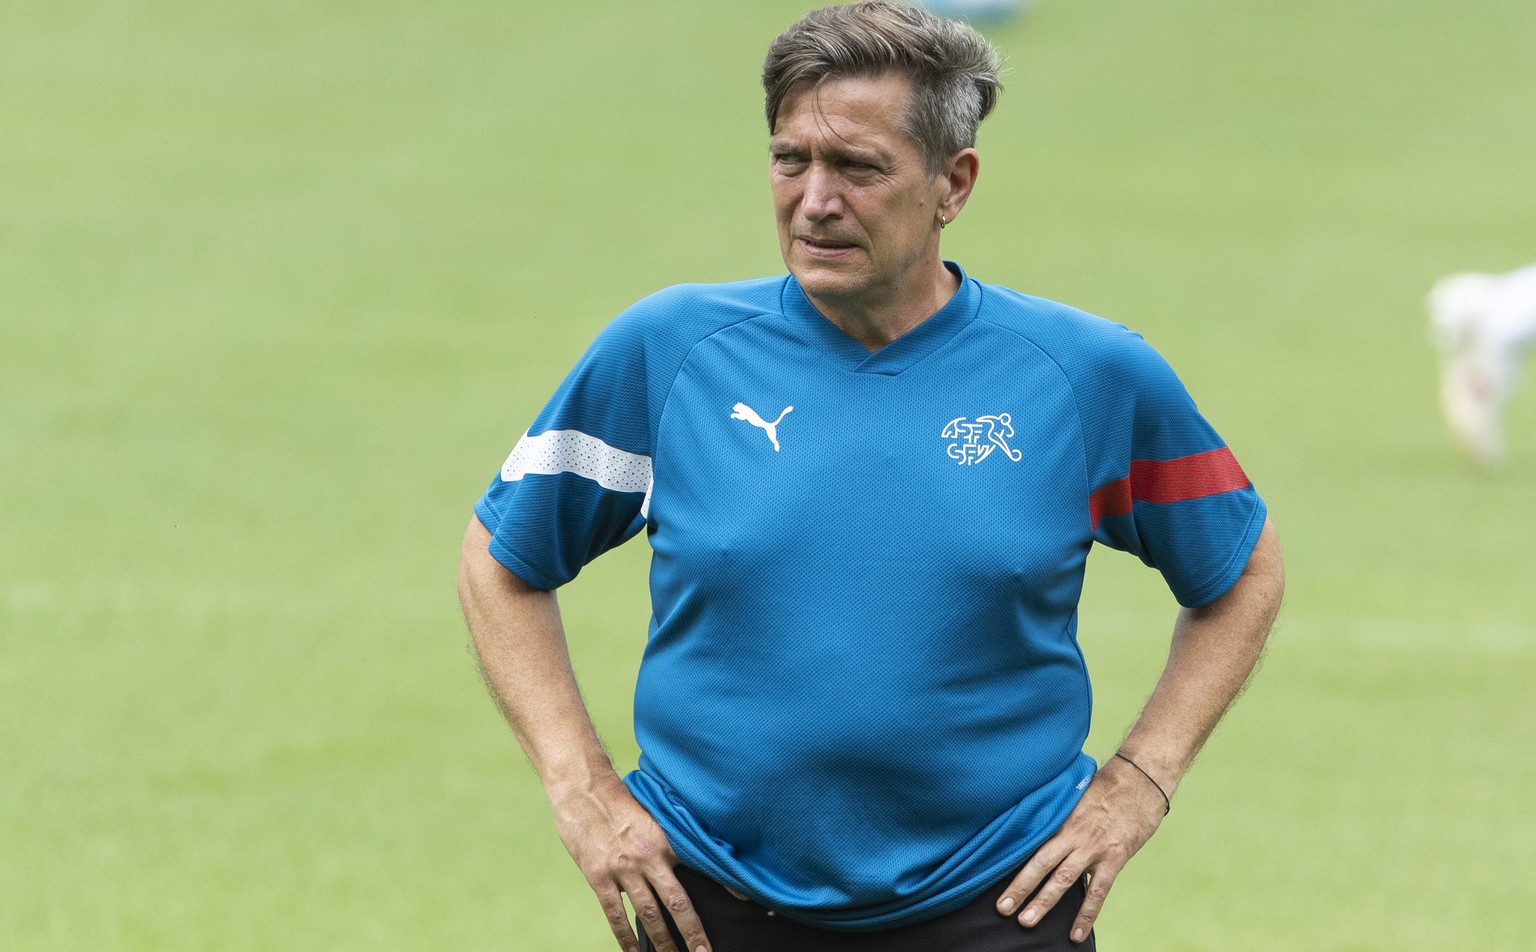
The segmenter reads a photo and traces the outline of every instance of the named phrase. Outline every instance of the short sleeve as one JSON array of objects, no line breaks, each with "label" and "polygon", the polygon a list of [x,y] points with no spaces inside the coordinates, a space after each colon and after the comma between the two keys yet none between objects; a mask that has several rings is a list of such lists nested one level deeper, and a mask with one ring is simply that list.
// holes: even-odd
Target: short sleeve
[{"label": "short sleeve", "polygon": [[1114,324],[1108,346],[1083,382],[1081,400],[1090,479],[1089,510],[1095,541],[1134,554],[1161,572],[1178,601],[1187,607],[1205,604],[1225,593],[1241,574],[1265,521],[1266,506],[1230,449],[1204,417],[1170,365],[1139,336]]},{"label": "short sleeve", "polygon": [[633,321],[619,319],[604,330],[583,355],[515,447],[475,507],[476,514],[492,535],[489,552],[510,570],[538,589],[554,589],[574,578],[585,564],[632,537],[645,525],[652,482],[652,446],[643,342]]}]

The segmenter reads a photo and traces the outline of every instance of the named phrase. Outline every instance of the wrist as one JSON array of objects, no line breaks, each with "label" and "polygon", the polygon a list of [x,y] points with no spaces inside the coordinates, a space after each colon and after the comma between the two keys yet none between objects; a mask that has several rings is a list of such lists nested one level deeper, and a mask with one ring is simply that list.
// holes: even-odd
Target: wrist
[{"label": "wrist", "polygon": [[1171,802],[1172,784],[1161,781],[1144,767],[1137,760],[1118,750],[1112,755],[1112,759],[1118,759],[1127,765],[1143,778],[1143,782],[1154,788],[1161,799],[1164,807],[1163,812],[1165,816],[1171,811]]},{"label": "wrist", "polygon": [[559,802],[574,797],[600,796],[624,785],[612,763],[604,754],[598,753],[564,759],[557,763],[546,763],[537,771],[547,795],[552,802]]}]

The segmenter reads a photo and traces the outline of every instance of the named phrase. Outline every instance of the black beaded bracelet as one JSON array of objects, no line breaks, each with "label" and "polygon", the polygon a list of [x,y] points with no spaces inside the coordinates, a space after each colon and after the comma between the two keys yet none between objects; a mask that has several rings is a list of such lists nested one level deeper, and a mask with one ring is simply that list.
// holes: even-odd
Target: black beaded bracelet
[{"label": "black beaded bracelet", "polygon": [[1162,787],[1150,774],[1129,758],[1117,751],[1113,756],[1122,760],[1129,764],[1144,776],[1159,792],[1165,802],[1165,816],[1171,811],[1171,802],[1167,794]]}]

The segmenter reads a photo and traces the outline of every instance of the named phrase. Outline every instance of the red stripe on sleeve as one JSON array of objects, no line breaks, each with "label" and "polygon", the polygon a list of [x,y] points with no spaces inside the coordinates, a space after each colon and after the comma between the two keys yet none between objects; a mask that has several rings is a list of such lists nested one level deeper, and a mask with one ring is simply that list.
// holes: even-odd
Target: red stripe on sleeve
[{"label": "red stripe on sleeve", "polygon": [[1092,529],[1096,530],[1103,515],[1127,516],[1132,510],[1133,502],[1130,477],[1125,477],[1102,486],[1090,496],[1089,503]]},{"label": "red stripe on sleeve", "polygon": [[1135,500],[1160,503],[1168,503],[1199,498],[1248,487],[1250,482],[1228,448],[1223,448],[1167,461],[1136,460],[1132,462],[1130,475],[1131,493]]},{"label": "red stripe on sleeve", "polygon": [[1204,497],[1249,487],[1250,481],[1228,448],[1222,448],[1167,461],[1133,460],[1129,476],[1104,485],[1090,496],[1090,514],[1094,530],[1104,515],[1125,515],[1130,513],[1134,501],[1170,503]]}]

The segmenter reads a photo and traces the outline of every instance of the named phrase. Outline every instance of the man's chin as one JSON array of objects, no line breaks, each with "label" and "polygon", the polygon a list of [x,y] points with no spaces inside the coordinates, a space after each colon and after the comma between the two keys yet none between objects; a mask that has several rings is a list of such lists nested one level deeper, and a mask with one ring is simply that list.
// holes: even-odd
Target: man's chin
[{"label": "man's chin", "polygon": [[857,293],[864,284],[863,275],[850,265],[819,261],[806,261],[802,259],[788,262],[789,269],[805,292],[810,296],[827,299],[843,298]]}]

